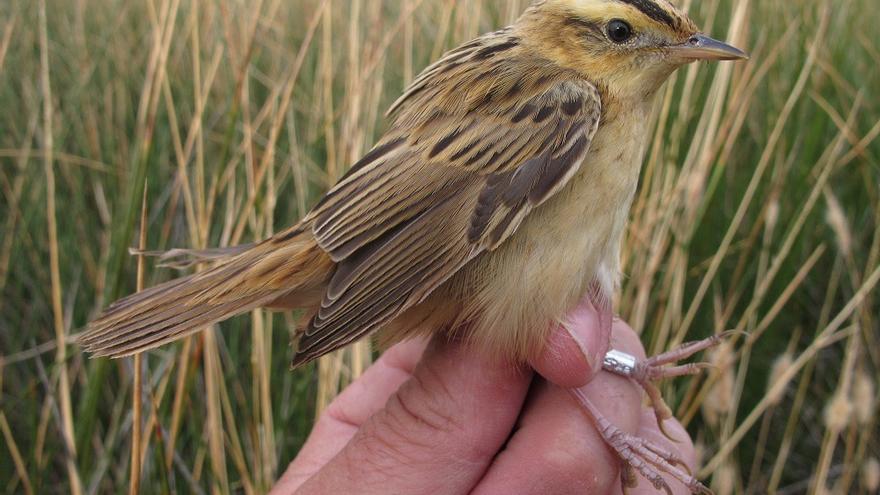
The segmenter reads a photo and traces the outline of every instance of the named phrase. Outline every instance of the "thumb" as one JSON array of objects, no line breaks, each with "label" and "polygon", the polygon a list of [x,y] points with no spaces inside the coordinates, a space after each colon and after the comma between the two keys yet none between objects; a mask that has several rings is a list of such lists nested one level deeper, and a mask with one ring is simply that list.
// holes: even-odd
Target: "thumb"
[{"label": "thumb", "polygon": [[586,297],[580,305],[570,312],[564,320],[552,328],[542,353],[530,363],[534,369],[548,381],[564,388],[574,388],[586,385],[601,369],[604,356],[609,347],[610,333],[610,317],[607,325],[603,325],[599,313]]}]

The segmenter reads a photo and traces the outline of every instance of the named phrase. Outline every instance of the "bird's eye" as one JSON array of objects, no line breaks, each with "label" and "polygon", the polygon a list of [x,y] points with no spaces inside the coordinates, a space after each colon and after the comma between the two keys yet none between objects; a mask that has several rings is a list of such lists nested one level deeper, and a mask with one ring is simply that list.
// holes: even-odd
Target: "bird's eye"
[{"label": "bird's eye", "polygon": [[618,44],[623,43],[630,39],[633,35],[633,29],[627,22],[620,20],[613,20],[607,24],[607,33],[610,40]]}]

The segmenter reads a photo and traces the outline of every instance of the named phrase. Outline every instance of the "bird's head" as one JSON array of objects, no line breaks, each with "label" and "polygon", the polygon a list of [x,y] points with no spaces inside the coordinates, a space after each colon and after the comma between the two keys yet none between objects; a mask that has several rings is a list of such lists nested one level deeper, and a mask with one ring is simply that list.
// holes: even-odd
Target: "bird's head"
[{"label": "bird's head", "polygon": [[677,67],[700,60],[729,60],[744,59],[748,56],[739,49],[702,34],[688,16],[666,0],[537,0],[518,22],[518,28],[527,31],[525,38],[533,41],[537,50],[559,66],[577,71],[621,99],[650,97]]}]

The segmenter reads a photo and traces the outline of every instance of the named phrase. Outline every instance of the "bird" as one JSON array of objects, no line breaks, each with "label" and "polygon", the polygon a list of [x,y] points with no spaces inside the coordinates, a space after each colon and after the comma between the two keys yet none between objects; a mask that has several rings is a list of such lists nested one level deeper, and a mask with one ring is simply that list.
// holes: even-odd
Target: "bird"
[{"label": "bird", "polygon": [[[586,296],[598,308],[602,330],[610,332],[613,296],[621,280],[620,249],[645,152],[655,94],[675,70],[693,61],[746,59],[745,52],[702,33],[688,15],[666,0],[535,0],[511,26],[481,36],[447,52],[415,78],[386,113],[390,124],[375,144],[299,222],[257,243],[211,251],[178,251],[210,267],[119,299],[104,310],[77,339],[81,347],[96,356],[123,357],[170,343],[233,316],[260,308],[304,311],[292,366],[299,366],[371,334],[385,346],[411,337],[441,333],[508,361],[526,363],[541,353],[551,328]],[[607,427],[602,434],[624,462],[628,476],[637,470],[659,489],[670,490],[659,473],[667,472],[697,493],[707,489],[682,468],[681,460],[654,445]],[[694,366],[663,373],[660,365],[669,364],[718,342],[714,337],[638,363],[619,353],[606,358],[606,367],[637,380],[648,391],[660,421],[670,416],[651,380],[693,371]],[[607,422],[585,397],[573,395],[600,426]]]}]

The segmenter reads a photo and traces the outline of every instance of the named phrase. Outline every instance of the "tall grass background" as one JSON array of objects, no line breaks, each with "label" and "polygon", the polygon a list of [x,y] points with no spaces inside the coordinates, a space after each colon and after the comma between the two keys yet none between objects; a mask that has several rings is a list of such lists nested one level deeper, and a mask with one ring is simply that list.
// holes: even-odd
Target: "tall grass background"
[{"label": "tall grass background", "polygon": [[[266,491],[303,442],[317,413],[372,361],[373,352],[365,342],[296,372],[288,371],[294,315],[256,312],[135,360],[89,360],[66,341],[111,300],[174,275],[127,254],[130,247],[224,246],[260,239],[298,219],[383,131],[383,111],[422,67],[458,43],[512,22],[529,2],[522,0],[142,0],[8,0],[0,3],[0,490],[9,493],[116,493],[123,492],[260,493]],[[880,15],[873,0],[705,0],[685,5],[705,30],[751,51],[751,62],[687,66],[660,92],[650,147],[623,254],[626,278],[616,308],[640,333],[650,352],[731,328],[741,331],[706,358],[715,365],[705,376],[665,383],[665,395],[698,443],[702,462],[699,474],[718,493],[877,493],[880,480],[877,383],[880,366],[880,305],[873,290],[880,277],[880,48],[876,38]]]}]

